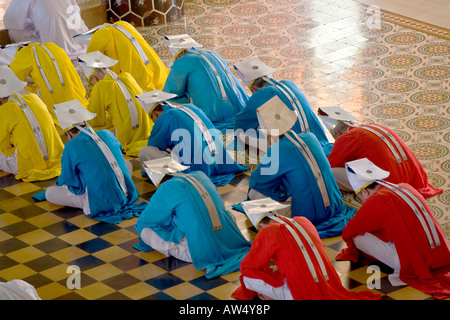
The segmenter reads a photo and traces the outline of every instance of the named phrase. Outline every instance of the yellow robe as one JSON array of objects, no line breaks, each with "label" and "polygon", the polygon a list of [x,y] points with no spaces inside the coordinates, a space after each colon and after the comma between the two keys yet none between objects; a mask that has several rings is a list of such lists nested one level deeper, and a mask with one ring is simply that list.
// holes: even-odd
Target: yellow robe
[{"label": "yellow robe", "polygon": [[139,42],[150,62],[147,66],[144,64],[140,56],[133,45],[122,32],[112,27],[106,27],[96,31],[92,37],[87,51],[88,53],[98,51],[114,59],[119,61],[116,65],[109,68],[117,74],[124,72],[128,72],[134,77],[136,81],[144,91],[163,90],[165,82],[169,73],[168,69],[155,52],[138,31],[130,24],[124,21],[119,21],[114,24],[116,24],[126,29]]},{"label": "yellow robe", "polygon": [[[39,89],[39,95],[46,106],[53,119],[54,123],[59,127],[59,122],[54,112],[53,105],[76,99],[83,105],[86,106],[88,102],[86,99],[86,91],[78,74],[74,66],[64,50],[53,43],[43,43],[52,53],[61,71],[64,80],[65,86],[62,86],[58,75],[50,56],[46,53],[44,49],[35,44],[30,44],[16,52],[14,60],[10,66],[18,78],[24,82],[28,75]],[[36,51],[40,62],[44,72],[47,76],[54,93],[51,93],[44,80],[40,72],[36,61],[34,57],[33,47],[36,47]],[[29,92],[36,92],[30,89]]]},{"label": "yellow robe", "polygon": [[40,126],[46,146],[49,160],[44,160],[43,156],[35,139],[31,126],[23,110],[14,102],[11,99],[6,103],[0,106],[0,151],[4,156],[13,156],[17,148],[17,153],[18,175],[14,176],[18,180],[22,179],[24,182],[48,180],[59,176],[61,172],[61,158],[64,147],[63,143],[57,132],[46,106],[36,94],[30,93],[22,96],[25,101],[34,114]]},{"label": "yellow robe", "polygon": [[115,130],[117,139],[122,145],[124,153],[130,156],[138,156],[141,149],[146,145],[153,126],[153,122],[145,111],[138,102],[135,96],[143,92],[133,77],[128,73],[123,73],[118,75],[119,79],[124,83],[137,106],[137,114],[139,123],[139,127],[135,129],[132,128],[130,112],[124,96],[118,84],[107,74],[104,79],[98,82],[93,86],[87,110],[98,115],[88,123],[96,130],[107,129],[111,131]]}]

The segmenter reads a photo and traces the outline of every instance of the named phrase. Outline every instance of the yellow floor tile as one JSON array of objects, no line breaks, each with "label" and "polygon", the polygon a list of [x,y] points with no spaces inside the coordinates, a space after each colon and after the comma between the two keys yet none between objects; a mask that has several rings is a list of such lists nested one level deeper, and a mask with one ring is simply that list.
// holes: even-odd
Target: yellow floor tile
[{"label": "yellow floor tile", "polygon": [[193,264],[189,264],[185,266],[172,271],[170,273],[185,281],[190,281],[204,275],[204,271],[198,270],[195,268]]},{"label": "yellow floor tile", "polygon": [[46,212],[48,213],[43,214],[27,219],[27,223],[28,222],[34,225],[39,228],[43,228],[50,225],[57,223],[64,220],[60,217],[50,212]]},{"label": "yellow floor tile", "polygon": [[232,283],[228,283],[223,285],[207,291],[207,293],[208,293],[217,298],[221,300],[233,300],[232,296],[231,295],[239,286],[236,285]]},{"label": "yellow floor tile", "polygon": [[409,286],[406,287],[401,289],[400,289],[388,294],[388,296],[396,300],[423,300],[431,297],[431,296],[416,289]]},{"label": "yellow floor tile", "polygon": [[83,272],[83,274],[85,274],[94,279],[98,281],[100,281],[113,277],[122,273],[123,273],[123,271],[109,264],[105,264],[97,267],[95,267]]},{"label": "yellow floor tile", "polygon": [[40,190],[41,188],[31,183],[25,182],[21,182],[23,183],[13,185],[8,187],[5,187],[4,190],[18,196]]},{"label": "yellow floor tile", "polygon": [[3,177],[8,175],[10,174],[5,172],[1,170],[0,171],[0,177]]},{"label": "yellow floor tile", "polygon": [[187,282],[185,282],[178,285],[169,288],[163,291],[165,293],[169,295],[177,300],[185,300],[197,295],[198,295],[204,292],[204,291],[193,285]]},{"label": "yellow floor tile", "polygon": [[41,274],[50,279],[56,282],[64,280],[67,281],[67,279],[73,274],[69,272],[67,272],[70,266],[66,264],[63,264],[47,269],[40,272],[40,274]]},{"label": "yellow floor tile", "polygon": [[235,190],[235,187],[230,185],[225,185],[227,186],[223,186],[217,187],[217,189],[219,193],[220,194],[224,194],[231,191]]},{"label": "yellow floor tile", "polygon": [[325,251],[327,255],[327,257],[331,260],[335,260],[335,258],[340,252],[337,251],[329,247],[325,247]]},{"label": "yellow floor tile", "polygon": [[30,245],[33,245],[55,238],[55,236],[48,232],[42,229],[38,229],[21,235],[17,237],[20,240]]},{"label": "yellow floor tile", "polygon": [[[156,190],[156,187],[150,184],[146,181],[139,181],[135,183],[136,188],[140,194],[143,194]],[[138,176],[140,179],[141,174],[139,170]]]},{"label": "yellow floor tile", "polygon": [[336,237],[323,239],[321,239],[323,244],[325,245],[323,246],[328,246],[339,242],[342,241],[342,237],[340,236]]},{"label": "yellow floor tile", "polygon": [[129,256],[129,252],[121,248],[116,246],[111,246],[113,247],[110,247],[94,253],[92,255],[106,262],[109,262],[120,259],[124,257]]},{"label": "yellow floor tile", "polygon": [[241,274],[240,271],[237,271],[229,274],[223,275],[220,277],[230,282],[233,282],[239,280]]},{"label": "yellow floor tile", "polygon": [[153,294],[155,294],[159,292],[159,290],[148,284],[144,282],[140,282],[120,290],[118,291],[133,300],[138,300]]},{"label": "yellow floor tile", "polygon": [[49,202],[47,201],[43,201],[35,203],[35,205],[47,211],[52,211],[60,209],[64,207],[64,206],[57,205]]},{"label": "yellow floor tile", "polygon": [[68,219],[69,222],[79,227],[80,228],[85,228],[99,223],[100,222],[89,218],[84,215],[79,215],[72,218]]},{"label": "yellow floor tile", "polygon": [[60,284],[56,282],[54,282],[36,289],[38,294],[41,298],[43,300],[49,300],[56,299],[71,292],[73,290],[68,289],[67,287]]},{"label": "yellow floor tile", "polygon": [[22,219],[8,212],[5,213],[0,215],[0,228],[22,221]]},{"label": "yellow floor tile", "polygon": [[125,220],[124,220],[119,224],[117,225],[122,228],[126,228],[131,226],[135,226],[137,221],[137,217],[133,217],[133,218]]},{"label": "yellow floor tile", "polygon": [[30,205],[32,203],[28,201],[19,197],[15,197],[13,198],[1,201],[0,202],[0,209],[1,209],[7,212],[13,211]]},{"label": "yellow floor tile", "polygon": [[143,260],[147,261],[148,262],[152,262],[160,260],[166,257],[165,256],[165,255],[157,251],[154,251],[146,252],[139,251],[133,254]]},{"label": "yellow floor tile", "polygon": [[28,267],[22,264],[20,264],[6,269],[0,270],[0,277],[6,280],[6,281],[10,281],[16,279],[23,279],[33,275],[37,272]]},{"label": "yellow floor tile", "polygon": [[100,282],[96,282],[96,283],[80,288],[79,290],[75,290],[76,293],[89,300],[94,300],[103,297],[116,291],[110,287]]},{"label": "yellow floor tile", "polygon": [[148,279],[153,278],[166,273],[167,272],[163,269],[151,264],[148,264],[143,266],[127,271],[127,273],[140,280],[144,281]]},{"label": "yellow floor tile", "polygon": [[0,231],[0,241],[4,241],[12,238],[14,237],[9,234],[1,230]]},{"label": "yellow floor tile", "polygon": [[354,288],[351,289],[352,292],[359,292],[368,291],[372,292],[372,293],[377,295],[380,294],[382,295],[383,294],[379,291],[375,289],[370,289],[365,285],[364,285]]},{"label": "yellow floor tile", "polygon": [[[113,244],[117,245],[134,239],[138,239],[139,238],[136,234],[129,231],[127,230],[121,229],[116,231],[115,231],[102,236],[100,237],[103,239]],[[135,241],[138,242],[138,241],[139,240]]]},{"label": "yellow floor tile", "polygon": [[87,241],[95,238],[97,237],[93,234],[83,229],[79,229],[70,233],[62,235],[58,238],[69,243],[73,245],[76,245]]},{"label": "yellow floor tile", "polygon": [[64,263],[65,263],[78,259],[87,255],[89,254],[85,251],[77,247],[73,246],[72,246],[54,252],[49,255],[59,260]]},{"label": "yellow floor tile", "polygon": [[12,252],[6,255],[9,257],[20,263],[25,263],[43,256],[47,254],[38,249],[32,246],[30,246],[19,250]]}]

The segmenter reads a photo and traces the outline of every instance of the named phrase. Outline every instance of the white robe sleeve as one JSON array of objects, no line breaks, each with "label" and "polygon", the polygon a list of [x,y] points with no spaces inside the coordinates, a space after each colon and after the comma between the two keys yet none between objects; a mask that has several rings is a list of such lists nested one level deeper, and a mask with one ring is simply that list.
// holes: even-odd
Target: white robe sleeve
[{"label": "white robe sleeve", "polygon": [[80,14],[80,9],[74,0],[41,0],[35,2],[31,5],[29,17],[38,30],[41,42],[52,42],[64,49],[70,58],[72,59],[86,52],[87,46],[78,42],[73,37],[88,30]]},{"label": "white robe sleeve", "polygon": [[[7,30],[24,30],[27,28],[27,19],[29,16],[29,12],[31,4],[31,0],[15,0],[11,2],[6,11],[3,19],[4,25]],[[28,27],[30,27],[29,22]]]}]

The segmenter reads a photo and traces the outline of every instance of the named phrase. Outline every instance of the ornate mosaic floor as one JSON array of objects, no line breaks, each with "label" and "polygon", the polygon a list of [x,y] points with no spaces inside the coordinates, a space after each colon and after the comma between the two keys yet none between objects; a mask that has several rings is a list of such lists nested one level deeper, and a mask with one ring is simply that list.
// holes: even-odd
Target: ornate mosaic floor
[{"label": "ornate mosaic floor", "polygon": [[[381,12],[381,20],[376,29],[369,29],[377,17],[367,11],[367,6],[348,0],[264,0],[192,0],[187,2],[185,19],[169,25],[139,29],[167,65],[171,66],[171,56],[163,40],[163,35],[188,33],[206,47],[217,51],[231,64],[257,56],[276,69],[275,79],[292,79],[304,92],[315,110],[322,106],[339,105],[352,112],[362,121],[375,121],[394,129],[416,154],[423,164],[433,184],[444,189],[444,193],[427,200],[434,214],[450,238],[450,131],[450,98],[449,81],[450,31],[386,12]],[[43,182],[27,183],[16,181],[13,176],[0,172],[0,281],[23,279],[36,287],[41,298],[62,300],[75,299],[227,300],[238,285],[239,271],[209,281],[191,265],[172,258],[166,258],[157,252],[141,253],[131,247],[139,240],[134,227],[136,219],[113,225],[99,223],[84,216],[81,211],[54,205],[47,202],[35,203],[30,196],[54,184],[55,180]],[[323,240],[328,254],[346,287],[351,290],[365,290],[368,277],[366,264],[335,261],[335,257],[344,245],[340,237]],[[381,293],[384,299],[407,300],[424,300],[432,297],[409,287],[391,287],[387,279],[389,269],[381,264],[380,287],[374,291]],[[228,207],[246,198],[249,174],[238,175],[229,185],[218,189]],[[133,178],[143,200],[148,200],[155,190],[149,181],[142,179],[137,160],[131,159],[134,166]],[[81,289],[71,290],[66,286],[69,275],[66,268],[76,264],[81,270]],[[252,240],[256,234],[242,214],[232,211],[244,235]],[[360,205],[352,196],[344,195],[346,203],[356,206]]]}]

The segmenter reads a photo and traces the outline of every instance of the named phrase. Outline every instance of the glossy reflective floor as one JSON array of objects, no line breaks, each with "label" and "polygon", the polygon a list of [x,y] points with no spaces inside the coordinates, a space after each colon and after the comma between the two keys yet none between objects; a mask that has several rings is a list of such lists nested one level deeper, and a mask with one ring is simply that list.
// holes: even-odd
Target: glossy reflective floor
[{"label": "glossy reflective floor", "polygon": [[[363,121],[374,121],[394,129],[415,153],[425,168],[433,185],[445,189],[444,193],[427,200],[450,240],[450,132],[450,104],[449,81],[450,31],[386,11],[371,11],[366,4],[348,0],[267,0],[263,1],[215,0],[187,0],[185,18],[169,25],[139,29],[169,68],[173,60],[163,40],[164,35],[187,33],[207,48],[216,50],[231,64],[256,56],[276,69],[275,78],[293,80],[305,94],[315,110],[323,106],[340,105]],[[56,206],[46,202],[37,203],[30,197],[56,181],[28,183],[16,181],[12,175],[0,172],[0,281],[22,279],[34,285],[42,299],[153,299],[205,299],[227,300],[238,285],[239,271],[209,281],[191,265],[172,258],[166,258],[158,252],[142,253],[132,248],[139,240],[134,227],[135,218],[116,225],[100,223],[85,217],[80,210]],[[327,252],[346,287],[351,290],[366,290],[369,276],[366,263],[335,262],[335,257],[344,245],[340,237],[323,240]],[[235,217],[242,232],[251,241],[256,233],[244,215],[231,210],[231,205],[246,199],[249,173],[238,175],[228,186],[218,188],[225,203]],[[390,268],[380,265],[381,271],[376,292],[383,294],[383,299],[408,300],[424,300],[432,297],[408,286],[392,288],[387,279]],[[149,181],[142,178],[137,160],[131,159],[134,166],[133,178],[143,200],[149,200],[155,189]],[[68,269],[72,264],[81,268],[81,289],[72,290],[67,287]],[[359,203],[351,194],[342,194],[347,204],[358,207]],[[240,161],[250,161],[255,157],[238,154]]]}]

